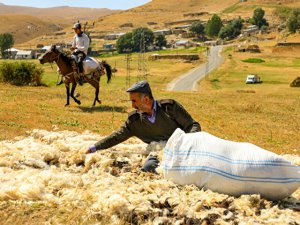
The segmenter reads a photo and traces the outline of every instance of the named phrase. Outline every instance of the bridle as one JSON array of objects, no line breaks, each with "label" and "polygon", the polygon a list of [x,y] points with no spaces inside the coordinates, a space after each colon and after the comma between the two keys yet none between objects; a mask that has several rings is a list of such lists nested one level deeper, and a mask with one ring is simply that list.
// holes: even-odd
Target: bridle
[{"label": "bridle", "polygon": [[62,54],[60,51],[60,53],[53,57],[49,59],[49,63],[53,63],[53,61],[57,61],[55,62],[58,63],[60,59],[60,55]]}]

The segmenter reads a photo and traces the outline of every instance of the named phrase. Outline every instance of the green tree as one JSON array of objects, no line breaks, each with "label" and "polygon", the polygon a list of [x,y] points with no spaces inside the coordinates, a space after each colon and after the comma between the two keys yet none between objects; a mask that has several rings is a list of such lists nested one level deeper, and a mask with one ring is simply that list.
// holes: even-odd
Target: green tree
[{"label": "green tree", "polygon": [[0,34],[0,49],[1,55],[3,58],[6,57],[5,51],[12,47],[14,43],[14,39],[12,34],[10,33],[2,33],[4,34]]},{"label": "green tree", "polygon": [[199,37],[203,37],[205,33],[205,29],[204,25],[200,22],[195,22],[191,25],[190,30],[191,32],[195,34]]},{"label": "green tree", "polygon": [[167,43],[167,41],[164,35],[157,35],[159,36],[155,37],[154,44],[161,49],[163,48],[161,47],[166,47]]},{"label": "green tree", "polygon": [[219,37],[223,39],[232,39],[236,37],[241,34],[241,30],[243,27],[243,22],[241,18],[240,17],[236,19],[227,24],[225,27],[222,27],[219,33]]},{"label": "green tree", "polygon": [[144,50],[140,48],[144,48],[145,52],[149,46],[153,44],[154,40],[154,34],[150,29],[141,27],[132,31],[132,35],[133,51],[135,52],[139,52],[142,50]]},{"label": "green tree", "polygon": [[260,28],[265,25],[266,26],[268,26],[268,24],[265,18],[264,19],[265,11],[261,8],[256,8],[253,13],[253,16],[250,21],[253,25],[257,25]]},{"label": "green tree", "polygon": [[132,32],[130,32],[122,36],[118,39],[116,44],[116,48],[119,54],[120,53],[124,53],[128,50],[131,49],[131,50],[133,49]]},{"label": "green tree", "polygon": [[287,22],[287,27],[290,32],[295,33],[299,28],[300,30],[300,9],[296,10],[293,10]]},{"label": "green tree", "polygon": [[214,37],[218,36],[218,35],[220,31],[223,26],[223,24],[221,18],[217,15],[216,14],[212,16],[212,17],[207,23],[205,27],[205,33],[210,37]]}]

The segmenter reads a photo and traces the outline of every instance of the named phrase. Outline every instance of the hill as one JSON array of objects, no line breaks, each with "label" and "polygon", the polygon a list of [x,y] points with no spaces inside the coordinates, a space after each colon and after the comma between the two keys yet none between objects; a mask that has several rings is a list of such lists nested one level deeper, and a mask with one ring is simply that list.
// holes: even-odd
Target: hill
[{"label": "hill", "polygon": [[67,7],[68,6],[49,8],[36,8],[32,7],[12,6],[0,4],[0,26],[1,32],[11,32],[14,36],[16,44],[24,43],[37,37],[48,35],[53,35],[55,32],[71,26],[72,24],[78,20],[83,21],[94,20],[100,17],[112,14],[113,13],[119,12],[119,10],[85,8]]},{"label": "hill", "polygon": [[34,38],[35,37],[43,35],[48,35],[52,34],[56,31],[60,30],[63,28],[61,26],[51,22],[44,21],[33,16],[23,15],[4,14],[0,16],[0,29],[2,33],[8,32],[12,33],[15,39],[15,43],[17,44],[23,42],[28,41]]},{"label": "hill", "polygon": [[0,4],[0,14],[18,14],[34,16],[40,19],[44,20],[49,18],[54,19],[54,18],[64,24],[69,23],[73,23],[78,20],[93,20],[103,16],[109,15],[113,13],[120,12],[120,10],[113,10],[102,8],[88,8],[70,7],[66,6],[47,8],[23,7],[25,6],[15,6]]},{"label": "hill", "polygon": [[[300,2],[295,0],[283,0],[279,2],[274,0],[249,0],[246,2],[241,2],[237,0],[225,0],[221,1],[217,0],[171,0],[167,1],[161,0],[153,0],[150,2],[141,6],[102,17],[99,17],[94,26],[89,28],[89,30],[95,37],[99,36],[100,37],[107,33],[126,32],[130,31],[134,28],[142,26],[147,27],[153,30],[168,28],[189,23],[190,23],[194,20],[208,20],[212,15],[216,13],[221,15],[223,19],[230,19],[239,16],[243,18],[248,18],[252,16],[253,10],[257,7],[262,7],[266,12],[266,17],[270,24],[274,23],[274,20],[278,25],[278,18],[275,18],[274,14],[274,10],[280,8],[288,7],[292,8],[296,7],[300,7]],[[29,43],[37,43],[50,44],[55,42],[56,37],[53,35],[46,38],[37,38]],[[73,35],[69,26],[65,30],[66,34],[59,37],[60,40],[70,40]]]}]

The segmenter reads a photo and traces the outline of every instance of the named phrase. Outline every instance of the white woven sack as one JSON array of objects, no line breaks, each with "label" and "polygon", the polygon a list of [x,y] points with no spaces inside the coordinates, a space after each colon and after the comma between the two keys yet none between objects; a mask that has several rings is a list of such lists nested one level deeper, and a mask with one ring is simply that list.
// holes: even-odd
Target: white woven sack
[{"label": "white woven sack", "polygon": [[92,57],[86,57],[84,61],[83,62],[84,73],[87,74],[89,74],[93,72],[98,68],[100,67],[99,62],[95,59]]},{"label": "white woven sack", "polygon": [[300,187],[300,167],[295,165],[276,154],[265,150],[255,145],[248,143],[242,143],[229,141],[218,138],[206,132],[199,132],[186,134],[181,130],[177,128],[168,141],[164,150],[164,155],[162,165],[165,178],[182,185],[191,184],[210,189],[217,192],[237,196],[244,194],[260,194],[266,198],[273,200],[277,200],[287,197]]}]

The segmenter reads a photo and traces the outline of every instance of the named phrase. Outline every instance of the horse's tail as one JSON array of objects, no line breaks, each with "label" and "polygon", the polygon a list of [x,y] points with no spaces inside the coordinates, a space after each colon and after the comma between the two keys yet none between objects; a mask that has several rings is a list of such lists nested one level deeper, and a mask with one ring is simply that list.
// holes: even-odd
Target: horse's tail
[{"label": "horse's tail", "polygon": [[111,66],[107,63],[105,62],[107,61],[102,61],[104,68],[105,66],[107,78],[107,82],[108,84],[111,80],[112,75],[112,71]]}]

